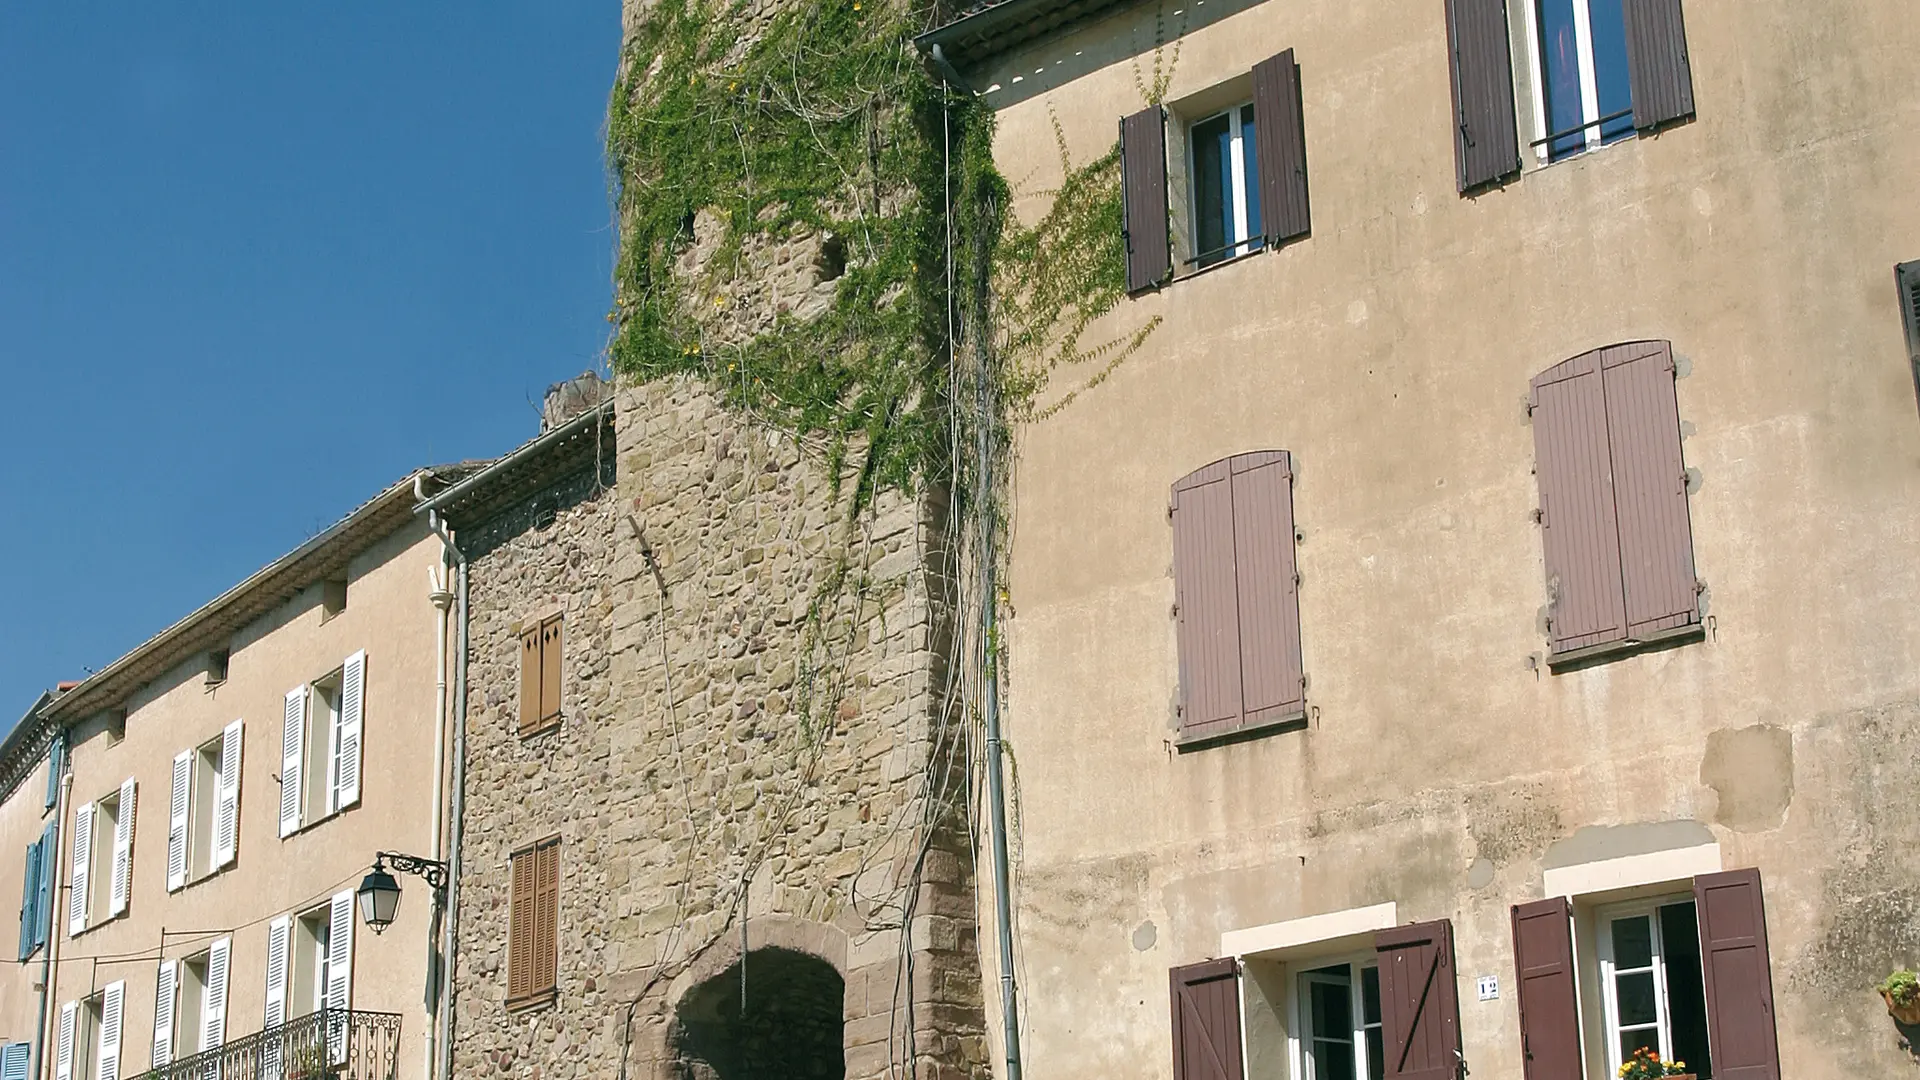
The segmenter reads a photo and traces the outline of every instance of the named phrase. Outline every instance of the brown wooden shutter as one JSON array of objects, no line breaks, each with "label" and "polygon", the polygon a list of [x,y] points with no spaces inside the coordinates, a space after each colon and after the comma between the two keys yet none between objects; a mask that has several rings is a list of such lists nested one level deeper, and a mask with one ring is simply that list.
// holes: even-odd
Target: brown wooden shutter
[{"label": "brown wooden shutter", "polygon": [[521,650],[519,707],[518,725],[520,732],[527,732],[538,726],[540,716],[541,670],[541,628],[536,624],[522,631],[520,636]]},{"label": "brown wooden shutter", "polygon": [[509,985],[508,1001],[523,999],[530,994],[533,983],[533,954],[536,858],[532,850],[513,855],[511,862],[510,918],[508,952]]},{"label": "brown wooden shutter", "polygon": [[1290,719],[1305,711],[1294,543],[1290,458],[1286,451],[1257,451],[1214,462],[1175,483],[1172,498],[1176,600],[1182,695],[1182,739],[1202,739],[1250,725]]},{"label": "brown wooden shutter", "polygon": [[539,724],[543,726],[560,719],[563,660],[563,619],[556,615],[545,622],[541,629],[540,711]]},{"label": "brown wooden shutter", "polygon": [[1127,253],[1127,285],[1129,294],[1136,294],[1157,286],[1167,275],[1171,260],[1167,197],[1166,140],[1162,108],[1156,105],[1123,119],[1121,127],[1125,245]]},{"label": "brown wooden shutter", "polygon": [[1582,1057],[1571,933],[1571,905],[1565,897],[1556,897],[1512,907],[1512,923],[1518,1005],[1526,1080],[1563,1080],[1581,1077]]},{"label": "brown wooden shutter", "polygon": [[1401,1080],[1458,1080],[1462,1063],[1453,944],[1449,919],[1376,932],[1386,1077]]},{"label": "brown wooden shutter", "polygon": [[557,984],[557,933],[560,841],[555,837],[536,848],[535,888],[534,907],[536,915],[533,939],[533,994],[553,990]]},{"label": "brown wooden shutter", "polygon": [[1601,350],[1600,366],[1605,395],[1627,638],[1636,640],[1698,622],[1698,586],[1695,572],[1675,384],[1675,367],[1668,342],[1656,341],[1630,343]]},{"label": "brown wooden shutter", "polygon": [[1224,958],[1170,970],[1174,1080],[1243,1080],[1241,1049],[1237,964],[1233,958]]},{"label": "brown wooden shutter", "polygon": [[1505,0],[1447,0],[1447,12],[1458,189],[1464,193],[1520,171],[1519,145]]},{"label": "brown wooden shutter", "polygon": [[1624,0],[1623,6],[1635,127],[1644,131],[1693,115],[1695,111],[1681,0]]},{"label": "brown wooden shutter", "polygon": [[1256,154],[1259,175],[1262,227],[1268,242],[1277,243],[1307,235],[1311,229],[1300,73],[1291,48],[1253,67]]},{"label": "brown wooden shutter", "polygon": [[1916,390],[1916,398],[1920,401],[1920,261],[1895,265],[1896,280],[1908,353]]},{"label": "brown wooden shutter", "polygon": [[1533,380],[1530,405],[1536,448],[1536,476],[1540,497],[1540,517],[1549,593],[1550,646],[1554,653],[1625,639],[1626,621],[1620,581],[1619,537],[1610,474],[1610,450],[1599,351],[1560,362]]},{"label": "brown wooden shutter", "polygon": [[1708,1016],[1711,1056],[1715,1080],[1778,1080],[1781,1076],[1775,1027],[1766,926],[1760,875],[1754,868],[1697,876],[1694,884]]}]

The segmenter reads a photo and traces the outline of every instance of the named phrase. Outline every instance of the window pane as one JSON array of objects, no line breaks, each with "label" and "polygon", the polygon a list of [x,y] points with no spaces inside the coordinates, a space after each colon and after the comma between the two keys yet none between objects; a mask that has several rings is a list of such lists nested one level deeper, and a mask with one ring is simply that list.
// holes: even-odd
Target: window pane
[{"label": "window pane", "polygon": [[1362,970],[1362,996],[1363,1022],[1367,1025],[1378,1025],[1381,1021],[1381,1007],[1379,989],[1379,973],[1377,967],[1367,967]]},{"label": "window pane", "polygon": [[1643,1048],[1658,1052],[1658,1031],[1653,1028],[1620,1033],[1621,1061],[1629,1060],[1636,1051]]},{"label": "window pane", "polygon": [[[1605,116],[1632,109],[1632,104],[1622,0],[1589,0],[1591,33],[1598,101],[1598,115]],[[1602,140],[1610,142],[1634,133],[1633,116],[1627,116],[1601,125]]]},{"label": "window pane", "polygon": [[1615,966],[1622,969],[1648,968],[1652,962],[1651,919],[1647,916],[1635,916],[1612,920],[1612,940]]},{"label": "window pane", "polygon": [[1643,1024],[1654,1024],[1657,1019],[1654,985],[1654,976],[1652,972],[1641,972],[1616,977],[1616,984],[1620,1025],[1624,1027]]},{"label": "window pane", "polygon": [[1312,1035],[1316,1038],[1331,1038],[1351,1041],[1353,1028],[1349,986],[1342,984],[1334,984],[1316,981],[1311,984]]},{"label": "window pane", "polygon": [[1689,1070],[1703,1076],[1711,1075],[1704,992],[1695,907],[1691,901],[1663,906],[1659,911],[1666,976],[1673,1054],[1676,1059],[1687,1063]]},{"label": "window pane", "polygon": [[1538,8],[1540,41],[1539,46],[1548,133],[1574,131],[1549,143],[1550,156],[1556,159],[1584,148],[1584,132],[1579,130],[1584,118],[1580,81],[1579,59],[1574,20],[1574,0],[1539,0]]},{"label": "window pane", "polygon": [[1382,1030],[1378,1026],[1367,1030],[1366,1035],[1368,1062],[1368,1080],[1384,1080],[1385,1055]]},{"label": "window pane", "polygon": [[1254,106],[1249,104],[1241,108],[1241,122],[1244,169],[1244,189],[1246,193],[1248,238],[1255,238],[1263,236],[1257,155],[1257,139],[1254,120]]},{"label": "window pane", "polygon": [[1232,219],[1229,116],[1222,115],[1195,125],[1191,130],[1196,215],[1195,228],[1195,254],[1216,253],[1231,241]]},{"label": "window pane", "polygon": [[1353,1043],[1316,1040],[1312,1043],[1313,1080],[1353,1080],[1356,1076]]}]

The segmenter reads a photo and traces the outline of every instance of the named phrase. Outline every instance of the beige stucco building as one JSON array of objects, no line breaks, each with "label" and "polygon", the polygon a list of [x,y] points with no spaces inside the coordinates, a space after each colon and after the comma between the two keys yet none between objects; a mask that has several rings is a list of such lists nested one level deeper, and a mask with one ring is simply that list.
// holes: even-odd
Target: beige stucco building
[{"label": "beige stucco building", "polygon": [[54,811],[58,798],[59,759],[52,747],[52,726],[42,715],[44,708],[72,683],[40,694],[0,743],[0,857],[0,879],[10,896],[21,896],[16,964],[8,965],[0,981],[0,1078],[27,1080],[37,1063],[38,1033],[45,1023],[44,1000],[53,891],[53,860],[60,833]]},{"label": "beige stucco building", "polygon": [[[1874,984],[1920,959],[1915,903],[1920,655],[1920,426],[1893,269],[1920,254],[1915,23],[1906,4],[1691,3],[1584,0],[1386,4],[1004,0],[932,39],[997,113],[996,158],[1031,219],[1060,175],[1054,120],[1075,162],[1098,158],[1127,121],[1126,209],[1140,290],[1089,335],[1117,339],[1160,319],[1140,350],[1059,413],[1020,429],[1006,616],[1009,741],[1018,764],[1014,879],[1028,1075],[1084,1078],[1365,1076],[1606,1077],[1626,1050],[1649,1045],[1717,1077],[1886,1075],[1913,1064]],[[1283,198],[1287,242],[1269,249],[1250,201]],[[1290,175],[1262,176],[1254,162],[1275,146]],[[1650,573],[1674,608],[1649,609]]]},{"label": "beige stucco building", "polygon": [[[67,770],[59,793],[60,834],[45,1079],[107,1080],[170,1064],[179,1075],[299,1075],[338,1061],[356,1076],[426,1076],[434,974],[431,891],[419,879],[405,878],[398,919],[378,937],[366,929],[351,897],[380,850],[435,857],[441,854],[444,680],[449,593],[440,541],[412,511],[418,495],[438,488],[444,475],[429,470],[404,478],[331,527],[52,701],[40,711],[66,745]],[[330,1031],[299,1019],[324,1009],[351,1009],[352,1023]],[[282,1031],[278,1039],[248,1038],[266,1029]]]}]

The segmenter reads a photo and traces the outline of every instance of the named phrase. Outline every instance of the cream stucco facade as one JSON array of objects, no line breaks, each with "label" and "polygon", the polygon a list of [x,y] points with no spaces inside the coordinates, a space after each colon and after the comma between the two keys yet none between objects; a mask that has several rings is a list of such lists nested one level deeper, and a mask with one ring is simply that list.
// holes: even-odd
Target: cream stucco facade
[{"label": "cream stucco facade", "polygon": [[[1920,92],[1911,76],[1920,28],[1901,2],[1686,4],[1696,119],[1545,166],[1529,151],[1519,178],[1472,198],[1456,194],[1445,4],[1137,3],[965,73],[997,110],[996,159],[1031,214],[1056,176],[1055,119],[1076,162],[1102,155],[1161,70],[1175,148],[1184,110],[1287,47],[1300,63],[1313,227],[1308,239],[1207,270],[1127,302],[1089,337],[1118,337],[1160,318],[1141,350],[1059,413],[1019,431],[1010,561],[1006,732],[1018,766],[1015,889],[1027,1074],[1129,1080],[1169,1075],[1168,969],[1212,957],[1240,955],[1248,1076],[1298,1076],[1285,1039],[1287,973],[1367,945],[1383,904],[1397,923],[1448,918],[1455,940],[1463,1052],[1476,1080],[1523,1075],[1510,923],[1511,906],[1576,887],[1576,937],[1599,902],[1679,889],[1702,870],[1757,867],[1763,877],[1783,1074],[1803,1078],[1881,1075],[1913,1064],[1872,985],[1920,956],[1914,892],[1920,704],[1920,428],[1892,267],[1920,255],[1920,214],[1908,192],[1920,161]],[[1554,675],[1545,665],[1545,586],[1527,399],[1532,376],[1585,350],[1640,338],[1672,341],[1705,640]],[[1179,689],[1168,498],[1173,481],[1226,455],[1291,450],[1307,724],[1224,745],[1176,748]],[[1521,144],[1535,127],[1526,4],[1511,4]],[[1177,150],[1171,173],[1177,261],[1184,185]]]},{"label": "cream stucco facade", "polygon": [[[336,527],[80,685],[48,709],[71,745],[54,928],[59,951],[50,1009],[123,983],[119,1075],[139,1074],[155,1059],[160,964],[174,961],[179,986],[170,1054],[176,1062],[204,1048],[215,998],[202,989],[202,962],[218,967],[219,942],[228,942],[224,1037],[229,1044],[267,1026],[269,933],[277,918],[291,916],[285,1016],[288,1021],[340,997],[327,991],[321,966],[348,962],[350,1009],[399,1015],[398,1076],[426,1076],[432,901],[424,881],[405,877],[397,921],[376,937],[353,910],[344,921],[329,905],[355,889],[381,849],[425,856],[437,852],[435,761],[442,762],[438,657],[443,614],[430,595],[445,581],[441,543],[411,511],[415,492],[411,478],[379,495]],[[300,767],[308,774],[299,824],[282,828],[283,747],[288,693],[304,686],[310,695]],[[230,862],[220,866],[220,772],[211,759],[232,750],[234,724],[240,724],[236,839]],[[206,753],[189,765],[185,885],[170,887],[171,796],[178,756]],[[123,819],[129,782],[135,798],[129,884],[122,914],[112,907],[114,829],[107,827],[108,804]],[[351,759],[333,716],[353,713],[351,672],[360,671],[359,792],[328,793]],[[89,804],[97,813],[86,903],[75,903],[75,816]],[[100,1063],[82,1011],[72,1076],[92,1080]],[[228,653],[224,681],[209,672],[209,652]],[[52,1034],[43,1076],[55,1077],[58,1034]],[[323,924],[334,940],[324,953],[317,939]]]}]

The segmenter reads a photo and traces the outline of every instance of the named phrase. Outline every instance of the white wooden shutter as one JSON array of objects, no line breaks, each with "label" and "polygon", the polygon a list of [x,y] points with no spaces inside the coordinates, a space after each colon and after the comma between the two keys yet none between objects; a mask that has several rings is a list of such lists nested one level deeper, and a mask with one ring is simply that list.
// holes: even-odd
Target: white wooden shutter
[{"label": "white wooden shutter", "polygon": [[156,1068],[170,1064],[173,1056],[173,1040],[178,980],[178,967],[176,961],[162,961],[159,967],[155,1001],[152,1064]]},{"label": "white wooden shutter", "polygon": [[106,987],[103,993],[98,1049],[95,1073],[97,1080],[119,1080],[125,983],[117,980]]},{"label": "white wooden shutter", "polygon": [[225,729],[223,735],[221,769],[216,811],[214,868],[222,868],[234,862],[237,849],[239,786],[243,727],[243,721],[236,720]]},{"label": "white wooden shutter", "polygon": [[121,784],[113,851],[112,876],[108,917],[117,917],[125,912],[129,902],[137,786],[134,778],[128,778]]},{"label": "white wooden shutter", "polygon": [[61,1006],[56,1046],[55,1063],[55,1080],[71,1080],[73,1069],[73,1058],[76,1018],[78,1002],[70,1001]]},{"label": "white wooden shutter", "polygon": [[283,738],[283,761],[281,775],[281,798],[279,834],[283,839],[295,833],[302,825],[302,777],[305,748],[305,732],[310,689],[303,685],[288,692],[285,696]]},{"label": "white wooden shutter", "polygon": [[193,750],[187,750],[178,754],[173,760],[168,847],[168,872],[167,887],[170,892],[181,888],[186,884],[188,864],[187,855],[189,788]]},{"label": "white wooden shutter", "polygon": [[70,937],[86,930],[89,892],[94,804],[90,802],[78,807],[75,812],[74,835],[70,881],[69,912]]},{"label": "white wooden shutter", "polygon": [[[292,920],[290,916],[282,916],[270,922],[267,958],[263,1030],[270,1032],[286,1023],[289,960]],[[269,1037],[263,1047],[264,1080],[280,1080],[282,1073],[282,1038]]]},{"label": "white wooden shutter", "polygon": [[201,1052],[224,1045],[231,938],[227,937],[214,941],[209,952],[202,1010],[203,1024],[200,1046]]},{"label": "white wooden shutter", "polygon": [[363,725],[366,654],[363,650],[348,658],[344,664],[341,685],[338,729],[334,744],[338,754],[336,784],[330,807],[336,810],[351,806],[358,802],[360,795],[361,750]]},{"label": "white wooden shutter", "polygon": [[346,1018],[344,1014],[351,1006],[351,970],[353,951],[354,893],[349,889],[332,897],[330,915],[328,979],[326,989],[326,1009],[340,1013],[337,1019],[330,1016],[328,1026],[329,1061],[337,1064],[344,1061],[346,1046]]}]

